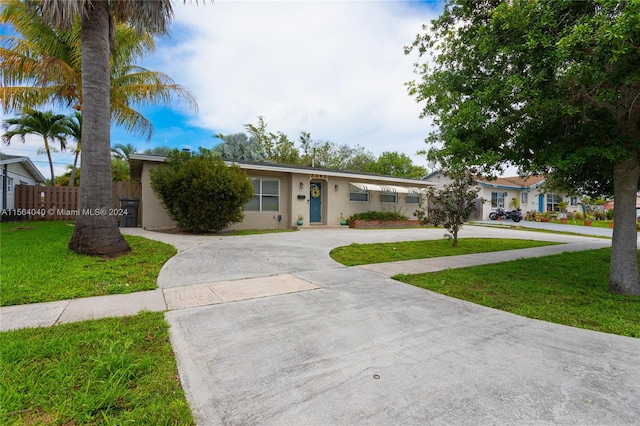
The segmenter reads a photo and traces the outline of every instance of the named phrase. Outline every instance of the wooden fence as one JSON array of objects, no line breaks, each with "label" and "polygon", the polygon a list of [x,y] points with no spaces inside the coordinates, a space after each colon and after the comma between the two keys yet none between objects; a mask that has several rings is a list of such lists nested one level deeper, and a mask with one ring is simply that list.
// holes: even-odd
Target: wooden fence
[{"label": "wooden fence", "polygon": [[[30,220],[74,220],[79,213],[78,206],[80,191],[79,187],[54,186],[15,185],[15,212],[26,213],[20,216],[28,216]],[[139,182],[113,182],[112,188],[114,213],[117,213],[120,205],[120,198],[141,198],[141,186]],[[137,212],[138,216],[136,223],[140,223],[141,211],[140,205]]]}]

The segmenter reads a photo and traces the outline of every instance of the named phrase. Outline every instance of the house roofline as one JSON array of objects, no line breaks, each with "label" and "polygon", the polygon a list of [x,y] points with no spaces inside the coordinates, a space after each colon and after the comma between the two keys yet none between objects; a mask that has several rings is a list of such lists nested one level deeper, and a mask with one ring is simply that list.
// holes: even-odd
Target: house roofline
[{"label": "house roofline", "polygon": [[[529,186],[511,185],[507,185],[503,183],[494,183],[491,181],[482,180],[478,179],[474,179],[478,185],[481,185],[489,187],[502,189],[525,190],[532,190],[540,186],[544,183],[546,179],[543,179]],[[432,172],[423,178],[421,179],[426,180],[436,175],[440,174],[445,175],[445,173],[441,170],[437,170]],[[508,176],[506,177],[502,177],[502,179],[508,179],[512,176]]]},{"label": "house roofline", "polygon": [[37,183],[45,183],[46,180],[40,171],[36,167],[29,157],[23,156],[18,156],[2,155],[0,158],[0,165],[5,165],[19,163],[23,163],[24,167],[30,172],[35,179]]},{"label": "house roofline", "polygon": [[[236,165],[243,169],[250,170],[280,172],[307,174],[320,174],[335,177],[342,177],[358,179],[375,179],[379,181],[396,182],[404,183],[414,185],[428,185],[432,187],[433,183],[425,182],[421,179],[412,179],[392,176],[330,169],[278,164],[274,163],[259,162],[241,161],[236,160],[234,161],[224,161],[228,165]],[[130,163],[133,162],[140,163],[145,161],[161,163],[167,160],[165,156],[142,154],[130,154],[129,159]],[[135,170],[137,173],[142,171]],[[131,168],[133,173],[134,167]]]}]

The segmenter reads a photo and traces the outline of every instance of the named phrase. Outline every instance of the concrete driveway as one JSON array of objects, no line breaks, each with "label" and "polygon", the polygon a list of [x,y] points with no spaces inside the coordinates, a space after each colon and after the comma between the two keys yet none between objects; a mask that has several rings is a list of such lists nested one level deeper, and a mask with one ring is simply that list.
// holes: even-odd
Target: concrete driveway
[{"label": "concrete driveway", "polygon": [[[166,312],[182,383],[199,425],[276,425],[525,424],[636,425],[640,416],[640,340],[577,329],[529,319],[447,297],[394,281],[385,274],[361,267],[342,267],[327,256],[332,248],[343,244],[442,238],[442,230],[375,230],[320,229],[293,233],[216,238],[181,252],[165,265],[158,280],[161,287],[168,288],[268,276],[269,281],[293,277],[311,284],[312,290]],[[576,243],[610,244],[608,240],[466,226],[460,236],[545,239]]]}]

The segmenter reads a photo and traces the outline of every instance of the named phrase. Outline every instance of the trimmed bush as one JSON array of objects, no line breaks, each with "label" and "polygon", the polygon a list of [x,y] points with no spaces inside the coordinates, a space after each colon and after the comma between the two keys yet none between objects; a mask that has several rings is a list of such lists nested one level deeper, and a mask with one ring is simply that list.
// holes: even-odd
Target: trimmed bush
[{"label": "trimmed bush", "polygon": [[398,212],[384,211],[368,211],[366,212],[356,213],[350,216],[347,220],[354,220],[377,221],[401,221],[408,220],[408,217]]},{"label": "trimmed bush", "polygon": [[222,159],[214,155],[211,151],[202,148],[196,153],[182,152],[175,150],[168,155],[165,167],[150,170],[151,187],[160,198],[166,209],[169,216],[176,222],[179,229],[195,233],[216,232],[244,219],[244,207],[254,194],[251,182],[244,171],[235,165],[227,166]]}]

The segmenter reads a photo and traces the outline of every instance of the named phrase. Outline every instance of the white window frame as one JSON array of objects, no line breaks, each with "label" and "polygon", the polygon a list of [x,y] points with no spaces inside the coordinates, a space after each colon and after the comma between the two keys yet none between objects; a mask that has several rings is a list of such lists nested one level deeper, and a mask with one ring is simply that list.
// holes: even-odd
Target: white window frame
[{"label": "white window frame", "polygon": [[522,192],[521,195],[521,204],[528,204],[528,193],[526,192]]},{"label": "white window frame", "polygon": [[[280,179],[276,178],[268,177],[250,177],[252,183],[257,180],[259,183],[259,192],[254,192],[254,196],[247,205],[257,197],[258,199],[258,210],[249,209],[245,207],[245,211],[250,212],[259,212],[257,213],[267,212],[271,213],[280,211],[280,196],[281,190]],[[263,207],[263,201],[265,197],[276,197],[278,206],[276,210],[270,209],[268,210]],[[263,181],[273,181],[277,182],[277,193],[265,193],[263,190]]]},{"label": "white window frame", "polygon": [[[350,193],[349,198],[350,202],[355,202],[368,203],[369,201],[369,191],[358,188],[352,185],[350,185]],[[362,200],[358,199],[353,200],[353,195],[365,195],[366,199]]]},{"label": "white window frame", "polygon": [[[419,205],[421,201],[421,195],[418,193],[409,193],[405,195],[405,203],[408,204],[414,204]],[[411,200],[416,200],[414,201],[409,201]]]},{"label": "white window frame", "polygon": [[12,177],[7,176],[7,191],[8,193],[12,193],[13,192],[14,182],[14,178]]},{"label": "white window frame", "polygon": [[572,207],[576,207],[578,203],[578,197],[576,196],[571,196],[570,199],[570,206]]},{"label": "white window frame", "polygon": [[[508,193],[504,192],[492,192],[491,195],[491,207],[494,208],[499,208],[497,207],[505,208],[505,199]],[[501,204],[500,200],[502,200]]]},{"label": "white window frame", "polygon": [[550,213],[555,212],[559,212],[559,209],[558,204],[563,201],[563,197],[557,194],[549,193],[550,194],[546,194],[545,201],[546,199],[546,211],[549,211]]},{"label": "white window frame", "polygon": [[[386,204],[396,204],[398,200],[398,197],[396,192],[386,191],[381,191],[379,195],[380,199],[380,202]],[[384,196],[386,200],[382,200]]]}]

